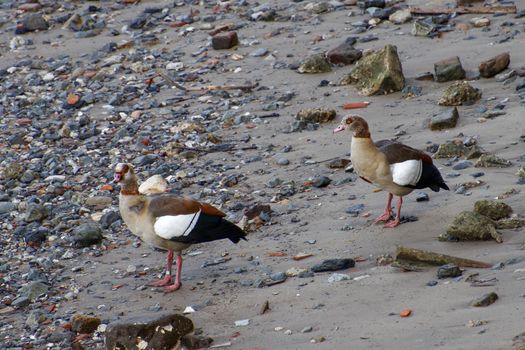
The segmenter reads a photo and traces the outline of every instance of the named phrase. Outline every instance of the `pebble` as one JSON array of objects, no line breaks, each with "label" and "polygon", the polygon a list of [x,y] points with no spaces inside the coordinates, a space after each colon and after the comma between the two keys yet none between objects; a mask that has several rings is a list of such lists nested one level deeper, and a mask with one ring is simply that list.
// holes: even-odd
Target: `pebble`
[{"label": "pebble", "polygon": [[437,278],[441,279],[446,278],[452,278],[457,277],[462,275],[462,270],[456,265],[451,263],[449,264],[443,265],[438,268],[437,273]]}]

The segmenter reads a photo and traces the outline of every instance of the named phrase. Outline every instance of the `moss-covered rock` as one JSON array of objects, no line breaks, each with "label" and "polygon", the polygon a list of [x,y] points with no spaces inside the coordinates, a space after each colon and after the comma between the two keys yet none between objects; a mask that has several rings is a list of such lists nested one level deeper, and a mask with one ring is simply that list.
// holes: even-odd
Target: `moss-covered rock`
[{"label": "moss-covered rock", "polygon": [[488,240],[493,239],[500,243],[503,241],[501,235],[496,231],[494,222],[489,218],[476,212],[464,211],[456,216],[452,224],[447,229],[446,233],[439,236],[439,240],[446,241],[458,241],[481,240]]},{"label": "moss-covered rock", "polygon": [[474,211],[480,214],[488,217],[493,220],[498,220],[510,217],[513,211],[511,207],[505,203],[497,201],[487,200],[479,200],[474,205]]},{"label": "moss-covered rock", "polygon": [[438,149],[434,155],[434,158],[438,159],[441,158],[446,158],[461,157],[467,159],[472,159],[480,157],[484,152],[479,146],[475,145],[470,146],[466,146],[462,143],[446,142],[448,143],[441,144]]},{"label": "moss-covered rock", "polygon": [[405,79],[402,70],[402,66],[397,53],[397,48],[391,45],[387,45],[382,49],[363,57],[359,60],[354,68],[341,82],[343,84],[350,84],[354,85],[358,88],[360,93],[367,96],[381,94],[387,94],[402,90],[405,84]]},{"label": "moss-covered rock", "polygon": [[460,82],[456,82],[445,89],[442,97],[438,102],[439,105],[449,106],[470,105],[474,103],[481,98],[481,92],[466,82],[462,81]]},{"label": "moss-covered rock", "polygon": [[302,121],[306,123],[325,123],[334,120],[336,116],[336,111],[332,109],[313,108],[311,109],[300,110],[297,114],[296,117],[297,120]]},{"label": "moss-covered rock", "polygon": [[510,167],[512,164],[512,162],[503,158],[490,154],[484,154],[479,157],[475,164],[475,167],[492,167],[501,168]]},{"label": "moss-covered rock", "polygon": [[298,69],[298,73],[323,73],[331,71],[331,65],[328,61],[324,54],[315,54],[306,58],[300,65]]}]

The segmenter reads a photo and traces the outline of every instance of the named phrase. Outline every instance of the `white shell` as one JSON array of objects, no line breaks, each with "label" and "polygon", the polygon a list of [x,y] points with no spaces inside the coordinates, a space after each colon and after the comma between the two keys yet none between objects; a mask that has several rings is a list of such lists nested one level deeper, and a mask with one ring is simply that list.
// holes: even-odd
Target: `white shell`
[{"label": "white shell", "polygon": [[390,165],[390,169],[392,174],[393,182],[401,186],[412,185],[416,185],[420,178],[421,178],[423,165],[421,160],[409,160],[399,163],[395,163]]}]

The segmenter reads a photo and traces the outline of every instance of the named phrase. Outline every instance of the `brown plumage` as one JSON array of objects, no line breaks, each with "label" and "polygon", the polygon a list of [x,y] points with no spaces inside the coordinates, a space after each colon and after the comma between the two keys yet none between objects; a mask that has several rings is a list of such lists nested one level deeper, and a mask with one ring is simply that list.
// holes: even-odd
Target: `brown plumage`
[{"label": "brown plumage", "polygon": [[[192,244],[217,240],[227,238],[236,243],[245,238],[246,233],[236,225],[224,219],[226,215],[221,211],[209,204],[199,202],[189,198],[182,198],[169,194],[144,195],[139,193],[137,179],[131,164],[120,163],[115,167],[114,181],[121,184],[121,189],[119,197],[119,208],[124,221],[132,233],[148,244],[168,251],[166,270],[166,276],[159,281],[152,283],[153,286],[165,286],[165,292],[177,291],[181,284],[180,280],[182,263],[181,252]],[[177,254],[175,283],[171,284],[171,269],[175,251]]]},{"label": "brown plumage", "polygon": [[389,220],[392,214],[391,203],[393,195],[398,195],[397,214],[394,220],[387,222],[386,227],[394,227],[400,224],[400,212],[402,204],[402,197],[408,194],[414,190],[428,187],[432,190],[437,192],[441,189],[450,190],[444,182],[437,168],[433,165],[432,158],[424,152],[395,141],[383,140],[373,143],[367,122],[359,116],[347,116],[333,132],[339,132],[347,129],[353,132],[351,147],[351,159],[354,169],[359,176],[366,181],[374,184],[388,192],[387,204],[383,214],[377,218],[376,222]]}]

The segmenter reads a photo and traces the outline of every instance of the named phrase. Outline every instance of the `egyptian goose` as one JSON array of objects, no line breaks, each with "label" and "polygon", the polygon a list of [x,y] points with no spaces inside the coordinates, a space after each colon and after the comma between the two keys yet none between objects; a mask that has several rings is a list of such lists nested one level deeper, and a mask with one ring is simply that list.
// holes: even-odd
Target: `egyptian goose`
[{"label": "egyptian goose", "polygon": [[[148,244],[168,251],[165,277],[150,284],[151,286],[164,287],[164,292],[171,292],[179,289],[181,285],[182,251],[192,244],[228,238],[236,244],[247,235],[243,230],[234,224],[224,219],[225,214],[211,205],[188,198],[181,198],[167,193],[163,194],[146,195],[139,193],[139,188],[132,164],[120,163],[115,167],[114,182],[120,183],[119,207],[122,218],[132,233]],[[174,253],[177,252],[175,281],[172,285],[171,275]]]},{"label": "egyptian goose", "polygon": [[[437,168],[433,165],[432,158],[422,151],[412,148],[401,143],[389,140],[382,140],[374,143],[371,138],[367,122],[360,116],[353,115],[345,117],[333,133],[348,129],[352,131],[353,135],[351,143],[351,160],[355,171],[362,179],[379,187],[388,192],[387,203],[383,214],[376,219],[375,223],[386,221],[385,227],[392,228],[400,224],[400,212],[404,196],[416,189],[429,188],[433,191],[437,192],[441,189],[449,190]],[[396,219],[389,221],[392,213],[391,204],[394,195],[398,196]]]}]

